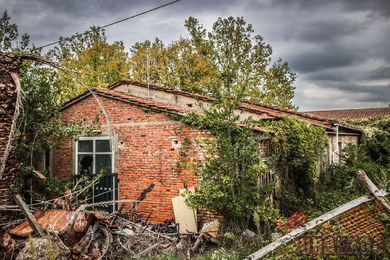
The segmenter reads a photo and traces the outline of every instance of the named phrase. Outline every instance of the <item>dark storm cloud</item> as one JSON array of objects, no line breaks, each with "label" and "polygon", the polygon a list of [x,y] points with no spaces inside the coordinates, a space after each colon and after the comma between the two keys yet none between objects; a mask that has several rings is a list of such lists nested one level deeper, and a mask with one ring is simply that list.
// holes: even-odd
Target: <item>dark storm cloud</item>
[{"label": "dark storm cloud", "polygon": [[[270,1],[270,5],[275,6],[283,6],[286,8],[294,8],[306,10],[321,10],[325,6],[333,4],[341,5],[343,11],[347,12],[362,11],[368,11],[372,12],[377,13],[384,17],[390,17],[390,1],[384,0],[371,0],[367,1],[363,0],[325,0],[297,0],[293,1],[289,0],[274,0]],[[267,6],[266,4],[262,6]]]},{"label": "dark storm cloud", "polygon": [[[362,93],[369,94],[366,96],[373,95],[381,95],[383,99],[383,97],[386,93],[390,94],[390,88],[387,87],[390,85],[363,85],[351,82],[342,82],[330,84],[328,84],[325,82],[321,84],[318,84],[324,88],[333,88],[348,93]],[[385,89],[388,88],[388,90]]]},{"label": "dark storm cloud", "polygon": [[[64,1],[60,0],[15,0],[13,4],[7,5],[0,4],[0,10],[7,8],[14,23],[17,16],[19,26],[22,33],[27,32],[31,37],[31,41],[38,46],[46,44],[58,40],[59,36],[69,37],[77,33],[82,33],[87,30],[93,25],[98,26],[103,26],[111,23],[165,4],[173,1],[171,0],[145,0],[141,1],[133,0],[114,0],[110,1],[102,0],[85,0],[81,1],[71,0]],[[132,26],[140,28],[140,21],[150,21],[146,25],[152,28],[155,26],[159,27],[157,32],[164,32],[168,35],[178,30],[171,30],[174,26],[179,27],[183,32],[184,24],[184,20],[190,16],[197,16],[205,12],[212,12],[216,9],[221,12],[230,6],[235,4],[239,0],[213,1],[200,0],[200,1],[182,0],[178,2],[114,26],[107,28],[106,31],[117,31],[119,27],[125,33],[124,28],[129,27],[131,32]],[[174,17],[179,17],[184,16],[180,19],[180,23],[172,23],[164,29],[164,22]],[[148,39],[154,39],[156,36],[152,36]],[[174,38],[176,39],[180,36],[179,34]]]},{"label": "dark storm cloud", "polygon": [[358,99],[358,101],[365,102],[384,102],[389,103],[390,101],[390,84],[386,85],[380,85],[364,86],[360,86],[358,89],[362,93],[366,93],[368,95],[364,95],[364,97]]},{"label": "dark storm cloud", "polygon": [[381,103],[390,101],[390,84],[384,85],[379,85],[361,84],[351,81],[338,82],[326,80],[317,82],[317,86],[322,90],[327,90],[331,91],[334,90],[341,91],[349,96],[354,95],[356,96],[356,101],[359,102],[381,102]]},{"label": "dark storm cloud", "polygon": [[359,31],[367,29],[367,22],[361,23],[354,21],[344,19],[342,20],[314,21],[307,24],[297,33],[294,35],[297,40],[308,42],[315,42],[319,44],[323,44],[330,41],[334,41],[341,37],[345,37],[350,35],[357,34]]},{"label": "dark storm cloud", "polygon": [[338,47],[334,46],[334,48],[326,48],[322,50],[306,52],[299,53],[299,55],[296,55],[289,63],[294,71],[304,73],[312,72],[330,68],[340,68],[351,65],[356,57],[345,49]]},{"label": "dark storm cloud", "polygon": [[370,79],[390,79],[390,66],[382,66],[378,68],[373,70],[368,73],[369,76],[367,77]]},{"label": "dark storm cloud", "polygon": [[390,17],[390,1],[385,0],[381,0],[361,1],[357,0],[353,1],[348,0],[344,0],[343,3],[345,10],[352,11],[361,11],[370,10],[374,12],[378,13],[384,17]]},{"label": "dark storm cloud", "polygon": [[348,80],[344,72],[326,71],[323,71],[319,72],[310,73],[306,76],[306,80],[311,81],[325,81],[330,83],[333,82],[343,82],[348,81]]}]

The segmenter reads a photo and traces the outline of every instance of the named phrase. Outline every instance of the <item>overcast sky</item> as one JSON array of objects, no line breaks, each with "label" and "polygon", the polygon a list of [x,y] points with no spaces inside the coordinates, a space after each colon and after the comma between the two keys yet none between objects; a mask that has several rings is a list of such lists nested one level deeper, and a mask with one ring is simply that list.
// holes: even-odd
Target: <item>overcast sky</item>
[{"label": "overcast sky", "polygon": [[[360,108],[381,107],[389,106],[390,100],[390,0],[264,0],[181,0],[181,1],[158,10],[107,28],[106,33],[109,42],[123,40],[127,50],[135,43],[158,37],[166,44],[188,34],[184,26],[184,20],[191,16],[195,17],[209,30],[218,17],[243,16],[247,22],[252,24],[256,34],[261,35],[273,48],[275,62],[279,57],[288,62],[292,71],[297,73],[298,77],[294,85],[296,89],[294,101],[301,111]],[[173,0],[0,0],[0,12],[7,10],[12,22],[19,26],[20,35],[26,33],[30,35],[32,41],[37,47],[56,41],[61,36],[65,37],[88,30],[91,25],[105,25],[167,3]]]}]

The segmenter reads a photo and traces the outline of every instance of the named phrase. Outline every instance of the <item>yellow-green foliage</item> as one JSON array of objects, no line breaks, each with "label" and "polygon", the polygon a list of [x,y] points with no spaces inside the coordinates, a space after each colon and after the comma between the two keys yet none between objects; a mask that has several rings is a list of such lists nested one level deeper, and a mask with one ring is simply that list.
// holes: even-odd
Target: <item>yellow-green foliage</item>
[{"label": "yellow-green foliage", "polygon": [[[63,68],[73,71],[82,72],[79,74],[73,73],[89,87],[106,87],[111,84],[124,78],[130,78],[130,67],[128,54],[125,50],[124,44],[121,40],[111,44],[107,43],[104,29],[92,26],[89,33],[82,35],[76,35],[69,38],[61,38],[59,46],[49,51],[48,55],[53,59],[59,62]],[[87,89],[69,75],[59,71],[58,73],[55,85],[60,97],[61,102],[65,101],[81,93]]]},{"label": "yellow-green foliage", "polygon": [[45,254],[44,254],[46,259],[52,260],[56,259],[57,256],[59,251],[59,247],[54,244],[50,233],[51,232],[47,232],[47,238],[46,236],[47,241],[46,245]]},{"label": "yellow-green foliage", "polygon": [[28,242],[29,246],[28,254],[30,258],[30,260],[35,260],[36,246],[35,248],[34,242],[31,236],[30,234]]},{"label": "yellow-green foliage", "polygon": [[[132,75],[135,80],[145,82],[149,79],[150,82],[154,84],[198,94],[207,95],[213,80],[217,79],[217,72],[208,59],[204,57],[195,49],[190,40],[182,38],[165,46],[157,37],[155,42],[146,41],[142,43],[136,43],[131,49],[132,53],[131,62]],[[148,51],[149,61],[149,76],[147,73],[147,56],[146,51]]]}]

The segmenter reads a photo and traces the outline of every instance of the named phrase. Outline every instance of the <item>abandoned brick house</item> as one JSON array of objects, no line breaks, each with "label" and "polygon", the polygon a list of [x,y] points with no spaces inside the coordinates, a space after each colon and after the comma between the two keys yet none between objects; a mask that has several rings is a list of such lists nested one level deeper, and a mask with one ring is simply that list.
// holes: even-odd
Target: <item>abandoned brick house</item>
[{"label": "abandoned brick house", "polygon": [[[70,138],[65,139],[63,148],[54,150],[50,162],[53,176],[61,178],[72,173],[76,176],[86,169],[90,173],[98,172],[105,167],[109,173],[117,173],[117,180],[113,177],[103,185],[96,185],[94,189],[95,194],[109,191],[119,187],[119,192],[105,198],[114,200],[119,199],[135,199],[141,191],[151,183],[155,183],[155,188],[150,192],[145,200],[156,203],[140,203],[137,209],[145,219],[153,209],[150,221],[161,222],[174,216],[171,198],[178,196],[184,182],[191,188],[197,183],[197,178],[187,171],[173,171],[185,135],[192,143],[187,147],[189,156],[201,156],[193,143],[195,137],[209,136],[208,132],[199,130],[194,126],[182,125],[183,135],[177,135],[174,128],[180,125],[180,119],[168,115],[182,115],[188,110],[200,110],[196,102],[214,102],[214,99],[181,91],[163,87],[147,84],[131,80],[122,80],[104,89],[97,89],[93,90],[107,109],[113,122],[115,135],[114,142],[115,149],[110,151],[106,120],[100,107],[90,92],[86,92],[65,103],[62,109],[62,119],[64,123],[79,122],[85,118],[90,123],[96,115],[100,115],[102,127],[100,133],[93,137],[80,137],[77,143]],[[263,118],[280,118],[282,114],[295,115],[309,123],[325,127],[330,139],[330,146],[327,163],[337,159],[335,155],[345,143],[358,142],[362,130],[350,125],[289,109],[257,103],[250,108],[243,116],[251,116],[256,119]],[[125,209],[132,204],[128,203]]]}]

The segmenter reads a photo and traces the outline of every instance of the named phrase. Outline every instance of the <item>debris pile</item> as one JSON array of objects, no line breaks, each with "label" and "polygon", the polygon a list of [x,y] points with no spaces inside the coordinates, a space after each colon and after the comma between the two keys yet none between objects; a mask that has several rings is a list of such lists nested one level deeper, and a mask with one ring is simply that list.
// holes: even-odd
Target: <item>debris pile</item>
[{"label": "debris pile", "polygon": [[[134,216],[134,207],[130,207],[130,212],[123,212],[123,203],[119,210],[112,213],[103,211],[91,210],[78,202],[71,205],[70,193],[58,199],[53,203],[55,208],[47,211],[35,210],[33,215],[18,194],[15,199],[26,219],[22,224],[20,220],[0,227],[0,258],[5,259],[111,259],[117,259],[123,256],[134,258],[150,255],[161,254],[172,252],[182,256],[187,256],[203,251],[210,243],[219,244],[218,235],[219,222],[215,222],[199,233],[186,231],[180,233],[179,224],[175,223],[175,219],[166,220],[163,224],[153,224],[148,222],[150,215],[144,221],[139,219],[134,222],[130,220],[128,216]],[[132,202],[141,203],[143,199]]]}]

